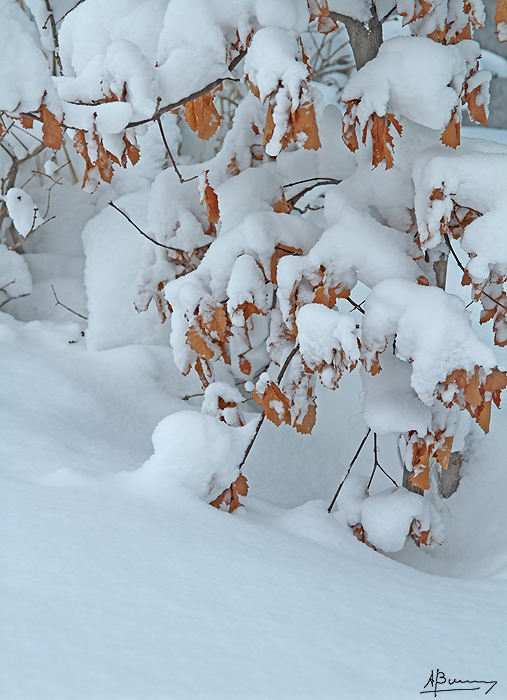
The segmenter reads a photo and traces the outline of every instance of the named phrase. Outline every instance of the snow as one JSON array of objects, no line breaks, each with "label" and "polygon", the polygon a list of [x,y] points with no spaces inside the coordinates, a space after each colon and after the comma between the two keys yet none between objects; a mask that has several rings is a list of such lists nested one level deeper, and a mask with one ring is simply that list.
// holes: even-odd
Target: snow
[{"label": "snow", "polygon": [[[266,109],[252,94],[241,103],[221,154],[204,166],[182,137],[175,114],[163,117],[165,135],[186,179],[207,174],[219,200],[220,222],[210,230],[196,179],[182,184],[169,166],[156,124],[127,134],[141,146],[141,160],[90,195],[72,183],[84,168],[73,149],[21,163],[17,185],[6,194],[2,234],[10,241],[10,220],[26,236],[37,205],[50,218],[23,242],[22,255],[0,243],[0,550],[2,695],[13,700],[179,698],[297,700],[333,698],[404,700],[420,695],[438,669],[451,677],[499,681],[491,696],[505,692],[507,542],[504,411],[493,411],[490,436],[485,437],[467,415],[435,403],[437,386],[457,367],[484,372],[507,361],[507,349],[491,349],[490,329],[477,326],[478,308],[466,309],[459,268],[449,268],[449,293],[422,284],[440,244],[440,220],[454,198],[478,207],[483,216],[468,227],[462,241],[478,280],[496,254],[495,271],[504,263],[503,227],[505,146],[472,138],[455,152],[438,144],[439,134],[477,52],[474,41],[459,49],[405,36],[387,40],[378,57],[352,79],[349,90],[379,107],[401,109],[404,137],[395,137],[395,168],[372,170],[368,147],[352,155],[339,140],[340,109],[315,103],[324,149],[315,153],[291,146],[275,160],[257,161]],[[25,51],[19,65],[8,63],[0,92],[0,110],[17,98],[21,109],[37,109],[43,94],[69,127],[100,128],[106,148],[120,154],[123,129],[130,119],[153,114],[159,96],[166,104],[228,73],[232,44],[255,31],[250,57],[263,90],[277,90],[282,121],[305,93],[306,69],[293,60],[300,48],[295,37],[309,18],[306,0],[89,0],[85,3],[55,0],[55,16],[62,17],[60,39],[64,77],[38,71],[52,38],[46,29],[40,41],[20,3],[1,0],[3,57]],[[432,489],[423,498],[400,487],[403,476],[395,435],[413,430],[421,437],[436,428],[456,433],[455,449],[466,448],[459,490],[443,501],[431,466]],[[310,436],[265,421],[252,444],[262,412],[250,395],[256,384],[259,394],[279,371],[266,355],[265,339],[272,358],[280,367],[298,342],[300,347],[285,373],[282,390],[299,380],[291,417],[309,404],[316,366],[323,365],[322,383],[315,387],[319,417]],[[197,357],[185,334],[194,315],[210,322],[218,303],[231,314],[234,366],[220,365],[204,392],[194,374],[182,377]],[[321,176],[345,181],[337,185],[320,184],[297,203],[324,203],[326,207],[279,215],[272,206],[298,192],[296,180]],[[208,505],[237,479],[246,448],[253,447],[242,469],[250,490],[232,514]],[[417,79],[437,81],[434,93],[418,94],[421,118],[418,123],[398,87],[411,88],[409,70],[423,65]],[[362,315],[340,297],[334,309],[313,302],[316,287],[352,287]],[[329,8],[368,21],[369,1],[329,0]],[[416,260],[412,211],[415,195],[419,232],[431,261]],[[367,366],[380,350],[381,373],[348,372],[361,356]],[[40,28],[48,18],[43,0],[27,0]],[[376,551],[355,540],[351,527],[360,524]],[[275,272],[283,296],[281,307],[271,310]],[[253,366],[247,376],[237,367],[237,347]],[[161,324],[155,306],[165,309],[165,296],[175,311]],[[249,345],[242,304],[261,310],[248,321]],[[10,169],[10,157],[1,150],[2,179]],[[416,546],[409,533],[428,538],[430,547]],[[107,203],[111,201],[127,214],[145,236]],[[444,187],[445,200],[430,200],[434,187]],[[28,149],[23,141],[12,146],[18,158]],[[384,0],[376,6],[386,14],[395,3]],[[127,102],[104,100],[125,90]],[[384,68],[399,81],[378,79]],[[327,509],[339,485],[341,489],[330,515]],[[293,334],[282,323],[294,316]],[[271,406],[285,414],[283,402]]]},{"label": "snow", "polygon": [[[342,99],[347,102],[351,100],[361,100],[357,112],[360,123],[364,128],[372,112],[382,116],[391,110],[429,128],[442,131],[448,123],[453,109],[457,106],[462,84],[467,72],[467,62],[461,48],[454,46],[444,46],[424,37],[410,37],[398,36],[388,40],[381,45],[377,57],[365,65],[348,83],[343,92]],[[480,52],[478,44],[471,42],[476,49],[476,59]]]},{"label": "snow", "polygon": [[436,384],[444,381],[456,368],[472,372],[477,364],[488,372],[498,363],[494,351],[480,340],[472,326],[464,302],[457,297],[437,288],[422,286],[403,280],[392,279],[380,283],[375,287],[365,303],[365,316],[362,326],[362,341],[365,358],[371,359],[374,353],[383,350],[388,336],[396,334],[396,348],[398,353],[412,364],[411,385],[423,403],[430,405],[434,403]]}]

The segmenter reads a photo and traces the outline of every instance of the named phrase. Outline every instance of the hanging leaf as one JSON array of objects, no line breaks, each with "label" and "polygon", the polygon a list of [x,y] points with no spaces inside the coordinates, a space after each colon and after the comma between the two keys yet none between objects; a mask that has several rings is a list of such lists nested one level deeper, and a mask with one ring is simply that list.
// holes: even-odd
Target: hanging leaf
[{"label": "hanging leaf", "polygon": [[459,119],[457,115],[457,108],[455,108],[452,113],[450,121],[448,125],[441,136],[440,141],[445,145],[454,149],[460,144],[460,123]]},{"label": "hanging leaf", "polygon": [[205,184],[204,191],[201,203],[205,203],[207,211],[207,215],[209,223],[217,224],[219,221],[220,215],[218,197],[216,193],[209,183],[207,176],[208,171],[205,172]]},{"label": "hanging leaf", "polygon": [[218,113],[214,104],[212,92],[208,93],[189,102],[185,105],[184,118],[191,129],[196,132],[198,137],[203,140],[209,140],[217,130],[222,118]]},{"label": "hanging leaf", "polygon": [[281,425],[282,422],[290,425],[291,421],[290,408],[290,403],[288,399],[282,392],[280,388],[272,381],[268,381],[263,388],[261,393],[259,393],[258,387],[255,388],[253,396],[254,401],[260,405],[263,409],[267,418],[277,426]]},{"label": "hanging leaf", "polygon": [[245,355],[239,355],[238,358],[240,371],[244,374],[249,376],[252,370],[251,363],[243,356]]},{"label": "hanging leaf", "polygon": [[55,150],[59,150],[63,143],[63,131],[61,125],[63,121],[59,122],[56,118],[43,103],[40,108],[40,113],[43,124],[42,126],[43,140],[47,147]]}]

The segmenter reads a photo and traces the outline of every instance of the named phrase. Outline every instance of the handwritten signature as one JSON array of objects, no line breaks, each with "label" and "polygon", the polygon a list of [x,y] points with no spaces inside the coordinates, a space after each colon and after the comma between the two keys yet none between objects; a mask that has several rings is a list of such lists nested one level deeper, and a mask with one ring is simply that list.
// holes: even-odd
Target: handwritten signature
[{"label": "handwritten signature", "polygon": [[[485,695],[489,693],[497,683],[497,681],[460,680],[447,678],[443,671],[436,669],[436,673],[433,669],[429,678],[425,686],[425,690],[420,691],[420,694],[432,694],[436,697],[438,693],[445,692],[481,690],[483,686],[491,686],[485,691]],[[450,686],[458,686],[456,687],[438,687],[443,685]],[[430,689],[426,690],[429,685]]]}]

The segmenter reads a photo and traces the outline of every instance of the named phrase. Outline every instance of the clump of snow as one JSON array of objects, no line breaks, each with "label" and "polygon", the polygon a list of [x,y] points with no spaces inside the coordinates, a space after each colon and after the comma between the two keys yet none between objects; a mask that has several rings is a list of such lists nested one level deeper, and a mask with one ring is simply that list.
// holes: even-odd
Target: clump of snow
[{"label": "clump of snow", "polygon": [[396,348],[398,353],[411,363],[412,371],[410,382],[418,397],[427,405],[434,404],[436,384],[445,380],[456,368],[472,372],[477,364],[488,371],[497,365],[495,354],[478,336],[471,324],[468,312],[463,301],[457,297],[449,294],[438,288],[422,286],[404,280],[392,279],[378,284],[372,291],[364,305],[365,313],[362,329],[363,355],[367,362],[371,361],[376,353],[385,350],[387,337],[396,334]]},{"label": "clump of snow", "polygon": [[[397,36],[382,44],[376,57],[370,61],[350,79],[343,92],[343,101],[361,100],[356,110],[360,123],[364,128],[372,112],[382,116],[391,110],[431,129],[443,130],[449,121],[453,110],[459,105],[459,98],[467,71],[467,61],[459,46],[444,46],[424,37],[411,37]],[[477,48],[477,58],[480,52],[479,44],[473,42]]]},{"label": "clump of snow", "polygon": [[361,513],[361,523],[371,544],[385,552],[397,552],[402,550],[414,519],[416,522],[417,534],[428,532],[428,546],[437,546],[443,542],[444,527],[441,519],[434,506],[426,499],[419,495],[402,488],[390,488],[366,499],[362,502]]},{"label": "clump of snow", "polygon": [[9,215],[13,222],[19,235],[25,237],[42,223],[42,218],[39,213],[38,208],[34,203],[30,195],[23,189],[12,187],[2,199],[4,199]]},{"label": "clump of snow", "polygon": [[[454,205],[471,208],[483,214],[467,226],[461,240],[461,246],[471,257],[466,267],[474,282],[481,282],[488,278],[491,265],[507,265],[507,242],[504,232],[504,224],[507,214],[507,204],[505,196],[504,185],[507,175],[507,153],[504,147],[485,140],[471,139],[457,151],[447,150],[443,152],[430,149],[421,153],[415,162],[413,177],[416,188],[415,209],[421,240],[425,248],[432,248],[441,241],[441,226],[449,220]],[[435,189],[442,189],[442,199],[430,197]]]},{"label": "clump of snow", "polygon": [[258,420],[252,421],[244,427],[232,427],[208,414],[191,411],[172,413],[157,425],[152,438],[154,453],[137,472],[135,480],[141,489],[163,493],[183,487],[199,497],[211,502],[235,481],[239,474],[239,467]]},{"label": "clump of snow", "polygon": [[7,0],[0,0],[0,45],[2,49],[0,56],[0,73],[2,77],[0,84],[0,111],[15,112],[38,110],[43,99],[54,114],[58,117],[62,116],[60,104],[56,94],[47,60],[42,51],[35,27],[18,3]]}]

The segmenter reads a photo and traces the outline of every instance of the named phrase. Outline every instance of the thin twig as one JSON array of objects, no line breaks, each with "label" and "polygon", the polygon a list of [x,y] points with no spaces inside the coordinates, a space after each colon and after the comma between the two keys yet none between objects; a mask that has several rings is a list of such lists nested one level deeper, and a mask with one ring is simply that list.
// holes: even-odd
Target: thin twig
[{"label": "thin twig", "polygon": [[349,465],[348,469],[337,490],[334,496],[328,509],[328,513],[331,513],[333,507],[344,484],[350,473],[352,468],[365,444],[367,439],[371,432],[371,428],[368,428],[367,432],[360,444],[352,460]]},{"label": "thin twig", "polygon": [[[339,184],[343,181],[332,178],[322,177],[312,177],[314,178],[309,178],[289,183],[282,186],[284,189],[298,184],[302,184],[308,182],[319,181],[322,185],[329,184]],[[318,184],[313,186],[319,186]]]},{"label": "thin twig", "polygon": [[198,175],[188,179],[184,179],[181,174],[173,157],[170,149],[162,126],[161,119],[159,118],[155,121],[157,121],[162,138],[164,144],[174,169],[176,173],[179,178],[180,184],[182,184],[198,178]]},{"label": "thin twig", "polygon": [[78,2],[63,15],[56,23],[57,24],[58,24],[63,21],[63,19],[81,4],[86,0],[78,0]]},{"label": "thin twig", "polygon": [[0,292],[5,291],[6,288],[11,285],[15,283],[16,279],[14,279],[4,285],[3,287],[0,287]]},{"label": "thin twig", "polygon": [[[129,123],[125,128],[131,128],[145,124],[153,121],[157,121],[162,115],[175,109],[206,94],[212,90],[218,87],[226,80],[235,80],[226,76],[226,77],[217,79],[203,88],[174,103],[165,106],[156,110],[152,117],[138,121]],[[243,59],[247,52],[246,50],[242,50],[231,62],[228,67],[229,72],[232,72],[239,62]]]},{"label": "thin twig", "polygon": [[349,296],[345,298],[355,309],[359,311],[363,314],[365,314],[365,310],[362,308],[360,304],[358,304],[351,299],[350,296]]},{"label": "thin twig", "polygon": [[[246,461],[247,458],[259,433],[261,427],[266,417],[265,411],[263,410],[251,440],[245,451],[244,457],[239,466],[239,470],[241,470]],[[276,380],[277,384],[279,384],[285,373],[291,361],[300,348],[298,343],[289,354],[282,367],[278,375]]]},{"label": "thin twig", "polygon": [[43,27],[45,30],[48,20],[50,21],[54,45],[54,50],[53,55],[54,59],[53,68],[53,75],[57,76],[56,75],[56,66],[57,64],[61,75],[63,71],[59,55],[59,47],[58,36],[54,14],[53,10],[51,7],[49,0],[45,0],[46,8],[49,14],[47,19]]},{"label": "thin twig", "polygon": [[374,433],[374,467],[367,486],[367,490],[369,490],[375,473],[378,467],[384,474],[386,476],[393,482],[396,487],[398,487],[397,483],[384,469],[381,465],[378,460],[378,452],[377,433]]},{"label": "thin twig", "polygon": [[54,288],[52,284],[51,287],[56,301],[55,306],[61,306],[70,312],[81,318],[88,321],[88,317],[84,316],[73,310],[61,302],[59,300],[57,296]]},{"label": "thin twig", "polygon": [[29,296],[29,293],[25,293],[15,297],[11,297],[3,301],[0,305],[0,309],[9,302],[13,300]]},{"label": "thin twig", "polygon": [[125,212],[120,209],[111,201],[109,201],[108,204],[120,213],[135,227],[138,232],[153,243],[159,246],[172,251],[181,252],[176,248],[165,245],[152,238],[143,231],[135,223]]}]

